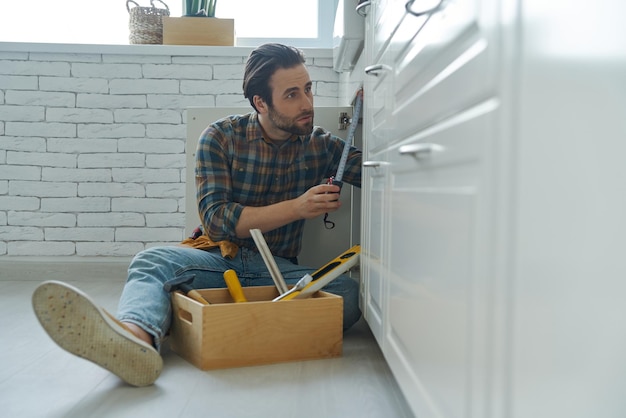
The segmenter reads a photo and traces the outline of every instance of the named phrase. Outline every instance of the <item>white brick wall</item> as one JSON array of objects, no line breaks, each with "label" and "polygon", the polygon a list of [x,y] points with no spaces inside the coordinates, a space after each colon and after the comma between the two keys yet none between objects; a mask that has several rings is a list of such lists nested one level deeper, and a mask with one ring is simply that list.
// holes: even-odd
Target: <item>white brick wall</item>
[{"label": "white brick wall", "polygon": [[[243,65],[250,48],[210,48],[164,47],[160,50],[143,46],[102,47],[94,46],[65,46],[26,44],[0,44],[0,256],[131,256],[149,246],[179,242],[184,236],[186,108],[192,106],[248,106],[241,92]],[[314,84],[317,105],[337,106],[340,95],[339,75],[333,71],[330,51],[314,50],[307,53],[307,61]]]}]

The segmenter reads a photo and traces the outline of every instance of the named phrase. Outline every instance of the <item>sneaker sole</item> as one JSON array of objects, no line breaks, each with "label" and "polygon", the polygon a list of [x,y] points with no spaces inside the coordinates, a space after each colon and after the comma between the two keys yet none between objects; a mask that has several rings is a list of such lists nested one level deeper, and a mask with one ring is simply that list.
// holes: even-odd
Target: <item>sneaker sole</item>
[{"label": "sneaker sole", "polygon": [[160,375],[163,365],[162,358],[154,348],[133,335],[109,317],[108,313],[99,307],[85,294],[79,290],[64,283],[53,281],[47,281],[38,286],[32,295],[32,302],[35,313],[42,326],[51,338],[63,349],[73,354],[90,361],[108,370],[129,384],[135,386],[146,386],[152,384]]}]

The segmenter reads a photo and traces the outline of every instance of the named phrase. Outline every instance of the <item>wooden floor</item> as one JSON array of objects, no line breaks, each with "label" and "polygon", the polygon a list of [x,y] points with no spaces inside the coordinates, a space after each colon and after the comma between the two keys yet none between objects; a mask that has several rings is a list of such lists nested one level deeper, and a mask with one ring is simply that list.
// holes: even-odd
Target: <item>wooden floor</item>
[{"label": "wooden floor", "polygon": [[61,417],[65,418],[106,417],[202,417],[287,417],[291,418],[322,417],[373,417],[388,418],[412,416],[401,393],[366,323],[362,320],[344,336],[343,357],[335,359],[318,360],[214,371],[200,371],[167,348],[162,351],[165,366],[161,375],[153,386],[142,388],[130,387],[108,372],[89,362],[67,353],[56,346],[39,325],[31,307],[31,293],[40,282],[49,279],[62,280],[81,288],[109,311],[114,312],[125,278],[125,263],[96,260],[78,263],[55,259],[45,263],[20,260],[0,259],[0,415],[6,417]]}]

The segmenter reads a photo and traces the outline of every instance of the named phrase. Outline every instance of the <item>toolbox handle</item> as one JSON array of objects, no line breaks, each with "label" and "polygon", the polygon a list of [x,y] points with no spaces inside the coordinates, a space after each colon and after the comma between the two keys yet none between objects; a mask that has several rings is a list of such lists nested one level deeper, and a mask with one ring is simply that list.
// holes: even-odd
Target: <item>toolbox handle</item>
[{"label": "toolbox handle", "polygon": [[194,324],[193,323],[193,315],[188,311],[182,308],[178,308],[178,318],[184,322],[188,323],[190,325]]}]

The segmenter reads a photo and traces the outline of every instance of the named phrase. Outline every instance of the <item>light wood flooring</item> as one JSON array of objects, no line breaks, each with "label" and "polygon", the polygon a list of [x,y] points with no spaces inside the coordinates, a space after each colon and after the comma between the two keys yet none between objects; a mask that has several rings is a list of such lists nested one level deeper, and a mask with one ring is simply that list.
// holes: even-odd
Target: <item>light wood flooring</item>
[{"label": "light wood flooring", "polygon": [[212,371],[201,371],[165,347],[162,353],[165,365],[162,374],[153,386],[142,388],[130,387],[113,375],[93,364],[63,351],[51,340],[39,325],[31,307],[31,293],[40,282],[51,279],[65,281],[82,289],[110,312],[115,312],[126,275],[127,260],[119,261],[85,260],[79,262],[57,259],[36,262],[20,259],[0,258],[0,416],[13,418],[32,417],[84,418],[89,417],[214,417],[218,418],[241,417],[303,418],[310,417],[378,417],[382,418],[411,417],[408,407],[365,321],[361,321],[344,335],[343,356],[339,358]]}]

